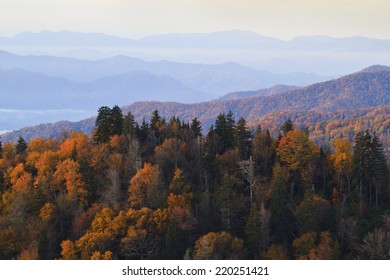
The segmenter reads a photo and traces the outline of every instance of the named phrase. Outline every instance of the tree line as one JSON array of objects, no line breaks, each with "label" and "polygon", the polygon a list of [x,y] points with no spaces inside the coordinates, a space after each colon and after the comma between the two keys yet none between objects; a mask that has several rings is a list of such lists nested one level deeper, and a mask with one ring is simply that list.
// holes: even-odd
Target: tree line
[{"label": "tree line", "polygon": [[335,139],[327,146],[318,146],[309,139],[309,132],[295,127],[289,119],[279,128],[279,136],[273,137],[259,125],[255,130],[250,130],[244,118],[237,118],[231,113],[221,113],[207,132],[203,131],[201,122],[196,118],[188,122],[173,116],[167,120],[155,110],[148,121],[136,122],[131,112],[124,114],[118,106],[104,107],[99,108],[94,132],[90,135],[76,132],[64,132],[60,140],[35,138],[28,143],[21,137],[18,142],[0,143],[0,259],[388,259],[390,247],[390,224],[389,167],[380,141],[375,132],[368,130],[356,133],[354,143],[341,139]]}]

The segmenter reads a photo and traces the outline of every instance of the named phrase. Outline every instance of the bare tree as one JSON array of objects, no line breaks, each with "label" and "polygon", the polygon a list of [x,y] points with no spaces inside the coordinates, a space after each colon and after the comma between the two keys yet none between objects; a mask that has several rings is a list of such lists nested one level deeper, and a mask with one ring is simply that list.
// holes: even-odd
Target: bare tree
[{"label": "bare tree", "polygon": [[112,206],[120,200],[121,192],[120,179],[118,171],[113,169],[109,169],[107,173],[107,188],[103,196],[103,202],[104,202]]},{"label": "bare tree", "polygon": [[252,158],[252,156],[250,156],[249,160],[244,160],[239,162],[240,169],[241,173],[249,183],[250,194],[251,202],[252,205],[253,201],[253,194],[254,188],[258,185],[256,184],[260,181],[260,177],[255,176],[255,163]]}]

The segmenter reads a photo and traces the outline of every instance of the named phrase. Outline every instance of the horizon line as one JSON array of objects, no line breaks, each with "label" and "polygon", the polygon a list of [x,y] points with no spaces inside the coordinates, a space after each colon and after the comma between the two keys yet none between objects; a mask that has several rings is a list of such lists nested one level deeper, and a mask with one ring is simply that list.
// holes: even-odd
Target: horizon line
[{"label": "horizon line", "polygon": [[280,36],[265,35],[261,33],[255,31],[240,29],[229,29],[216,31],[202,32],[173,32],[151,33],[146,35],[138,36],[132,36],[132,37],[121,34],[108,33],[96,31],[79,31],[68,29],[52,30],[46,29],[42,29],[38,31],[28,31],[28,30],[15,33],[12,35],[4,35],[0,34],[0,37],[4,38],[11,39],[23,34],[57,33],[66,32],[72,33],[87,34],[102,35],[116,37],[121,39],[134,40],[142,40],[151,37],[157,36],[180,35],[206,35],[222,33],[233,33],[231,32],[250,33],[259,36],[267,38],[274,39],[286,42],[289,42],[299,38],[321,37],[333,39],[361,38],[371,39],[378,40],[390,40],[390,37],[388,38],[373,37],[365,35],[357,34],[354,35],[336,36],[325,34],[317,34],[313,35],[307,34],[303,34],[291,36],[287,39]]}]

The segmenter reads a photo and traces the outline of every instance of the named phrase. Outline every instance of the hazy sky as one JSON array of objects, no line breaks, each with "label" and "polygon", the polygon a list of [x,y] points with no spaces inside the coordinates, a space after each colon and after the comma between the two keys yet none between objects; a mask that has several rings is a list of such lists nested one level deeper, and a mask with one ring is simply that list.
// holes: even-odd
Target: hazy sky
[{"label": "hazy sky", "polygon": [[390,0],[384,0],[0,0],[0,36],[11,36],[23,31],[60,30],[68,30],[90,32],[100,32],[119,35],[127,37],[141,37],[147,35],[159,33],[184,32],[208,32],[237,29],[253,31],[265,35],[287,39],[300,35],[320,35],[343,36],[359,35],[390,39]]}]

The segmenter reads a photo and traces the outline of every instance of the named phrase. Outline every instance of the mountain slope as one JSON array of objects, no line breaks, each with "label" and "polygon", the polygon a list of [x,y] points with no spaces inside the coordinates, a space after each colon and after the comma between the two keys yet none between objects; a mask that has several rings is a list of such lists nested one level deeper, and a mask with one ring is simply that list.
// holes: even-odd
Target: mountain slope
[{"label": "mountain slope", "polygon": [[277,85],[270,88],[265,89],[261,89],[253,91],[242,91],[229,93],[219,98],[219,100],[233,100],[251,97],[267,96],[285,93],[286,92],[297,89],[299,87],[294,86],[284,85]]},{"label": "mountain slope", "polygon": [[[140,121],[144,118],[148,120],[152,111],[158,109],[161,115],[168,118],[173,115],[177,116],[186,121],[196,117],[202,122],[205,132],[214,121],[217,115],[222,112],[232,111],[236,117],[242,116],[254,125],[261,117],[271,113],[286,115],[282,112],[306,112],[307,116],[311,114],[316,114],[320,116],[327,115],[325,122],[337,117],[337,114],[353,110],[371,110],[373,108],[390,104],[390,71],[382,71],[380,72],[358,72],[338,79],[316,84],[299,89],[293,90],[283,94],[259,97],[251,97],[235,100],[222,100],[192,104],[187,104],[172,102],[137,102],[123,108],[126,111],[130,111],[135,115],[137,120]],[[60,131],[60,126],[56,126],[56,130]]]},{"label": "mountain slope", "polygon": [[365,72],[374,73],[384,71],[390,71],[390,67],[389,66],[381,65],[375,65],[368,67],[362,70],[361,71],[361,72]]},{"label": "mountain slope", "polygon": [[156,108],[165,116],[175,115],[182,118],[197,117],[206,125],[210,125],[214,118],[221,112],[226,112],[230,111],[234,112],[237,117],[242,116],[249,120],[256,120],[261,116],[274,111],[285,110],[300,110],[326,112],[335,112],[339,110],[347,110],[360,109],[379,106],[390,103],[390,71],[381,71],[383,72],[369,73],[361,72],[353,74],[334,80],[305,87],[305,88],[293,90],[283,94],[261,97],[255,97],[236,100],[218,101],[208,102],[190,105],[177,103],[138,102],[126,107],[137,116],[143,117],[147,117],[150,112]]},{"label": "mountain slope", "polygon": [[[261,117],[257,120],[249,120],[248,123],[253,129],[259,123],[263,129],[268,129],[275,138],[278,135],[280,126],[284,123],[287,118],[291,119],[296,127],[304,129],[308,129],[311,139],[315,141],[318,145],[328,145],[331,140],[337,138],[345,138],[352,142],[357,131],[363,131],[367,129],[372,131],[376,131],[381,140],[386,154],[389,159],[390,155],[390,104],[387,105],[355,110],[342,110],[330,113],[326,113],[311,111],[299,111],[297,110],[275,111]],[[49,124],[42,124],[37,126],[24,128],[20,130],[2,135],[2,141],[17,141],[19,136],[23,136],[27,140],[39,137],[44,138],[59,138],[63,131],[70,131],[74,130],[89,133],[94,129],[95,118],[90,118],[77,122],[65,122],[65,121]],[[207,124],[203,124],[203,132],[207,133]],[[146,117],[150,118],[150,114]],[[212,121],[214,123],[215,117]]]}]

